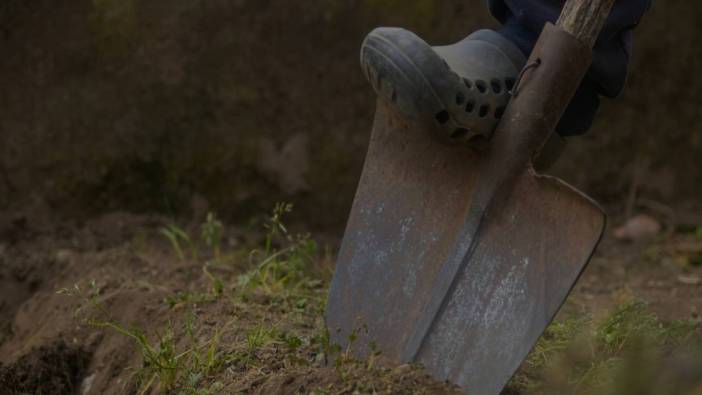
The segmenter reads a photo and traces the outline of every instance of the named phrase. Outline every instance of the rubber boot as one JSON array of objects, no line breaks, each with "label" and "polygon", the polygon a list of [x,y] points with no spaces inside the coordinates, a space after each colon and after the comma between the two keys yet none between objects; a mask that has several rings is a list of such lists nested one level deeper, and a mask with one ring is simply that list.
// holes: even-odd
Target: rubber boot
[{"label": "rubber boot", "polygon": [[379,28],[372,31],[364,40],[361,51],[361,63],[367,77],[377,94],[387,100],[404,115],[420,120],[434,127],[442,140],[467,142],[479,146],[489,140],[506,108],[517,75],[527,61],[519,49],[506,38],[491,30],[479,30],[454,45],[432,47],[412,32],[399,28]]}]

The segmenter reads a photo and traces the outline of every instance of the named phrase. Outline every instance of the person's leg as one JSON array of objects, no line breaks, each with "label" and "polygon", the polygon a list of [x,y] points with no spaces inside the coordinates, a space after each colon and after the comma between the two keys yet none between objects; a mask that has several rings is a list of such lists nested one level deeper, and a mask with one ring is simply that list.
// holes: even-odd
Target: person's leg
[{"label": "person's leg", "polygon": [[[639,22],[645,12],[650,8],[651,0],[617,0],[607,20],[593,51],[593,64],[574,99],[562,119],[557,129],[561,136],[570,136],[584,133],[590,128],[599,104],[599,96],[616,97],[622,90],[626,80],[631,52],[631,31]],[[488,0],[489,11],[504,25],[497,31],[513,42],[528,56],[532,49],[544,25],[548,21],[555,23],[563,6],[564,0]]]},{"label": "person's leg", "polygon": [[[481,145],[491,137],[509,100],[514,80],[524,64],[546,22],[555,22],[561,10],[564,0],[488,0],[488,8],[503,25],[498,31],[479,30],[454,45],[433,47],[411,32],[396,28],[379,28],[370,33],[362,45],[361,62],[367,77],[378,94],[405,114],[425,121],[441,132],[442,137]],[[562,137],[582,134],[590,128],[599,104],[599,95],[614,97],[624,88],[631,46],[631,30],[649,7],[651,0],[617,0],[595,47],[593,64],[555,131]],[[559,142],[546,147],[563,147]],[[554,155],[543,152],[542,157]]]}]

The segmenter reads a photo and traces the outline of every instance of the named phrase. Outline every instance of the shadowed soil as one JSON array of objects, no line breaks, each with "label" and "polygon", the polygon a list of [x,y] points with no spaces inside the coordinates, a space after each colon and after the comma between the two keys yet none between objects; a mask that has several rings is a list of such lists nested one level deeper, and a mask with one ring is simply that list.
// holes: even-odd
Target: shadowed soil
[{"label": "shadowed soil", "polygon": [[77,394],[83,380],[86,368],[90,360],[90,354],[80,347],[70,347],[65,342],[59,341],[54,343],[39,347],[22,356],[19,360],[8,366],[0,366],[0,387],[6,395],[33,394],[51,395],[70,394]]}]

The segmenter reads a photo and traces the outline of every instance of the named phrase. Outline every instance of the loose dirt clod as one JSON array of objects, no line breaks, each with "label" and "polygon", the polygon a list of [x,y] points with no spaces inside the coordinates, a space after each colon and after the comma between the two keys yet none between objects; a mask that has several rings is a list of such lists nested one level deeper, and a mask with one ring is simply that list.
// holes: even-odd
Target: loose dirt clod
[{"label": "loose dirt clod", "polygon": [[662,227],[659,221],[649,215],[641,214],[631,218],[622,226],[614,230],[614,235],[617,239],[624,240],[633,241],[648,240],[660,234]]}]

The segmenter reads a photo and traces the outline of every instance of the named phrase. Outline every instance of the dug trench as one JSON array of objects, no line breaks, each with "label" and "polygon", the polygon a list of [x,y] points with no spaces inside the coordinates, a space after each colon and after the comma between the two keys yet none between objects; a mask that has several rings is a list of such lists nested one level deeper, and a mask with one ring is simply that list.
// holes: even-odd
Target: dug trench
[{"label": "dug trench", "polygon": [[[82,222],[60,221],[41,209],[3,214],[0,256],[0,394],[216,394],[223,393],[278,394],[314,393],[459,394],[460,389],[432,379],[418,366],[385,364],[380,354],[361,362],[329,342],[322,317],[328,282],[333,268],[333,252],[338,240],[329,236],[321,247],[311,236],[289,230],[282,222],[290,207],[278,206],[274,212],[247,226],[224,225],[213,215],[175,221],[159,215],[138,215],[116,212]],[[621,379],[622,370],[611,367],[630,353],[641,356],[652,350],[651,368],[675,358],[676,370],[655,375],[683,384],[681,394],[702,384],[702,358],[680,359],[680,346],[692,351],[701,338],[697,314],[702,305],[701,280],[702,234],[696,229],[688,228],[643,241],[623,243],[609,235],[560,315],[507,389],[508,394],[559,393],[572,382],[580,382],[581,393],[595,393]],[[576,351],[585,338],[592,353],[584,357]],[[584,376],[581,364],[599,367]],[[565,370],[554,376],[554,364]],[[666,384],[645,382],[648,388]],[[563,384],[552,377],[568,377]]]}]

